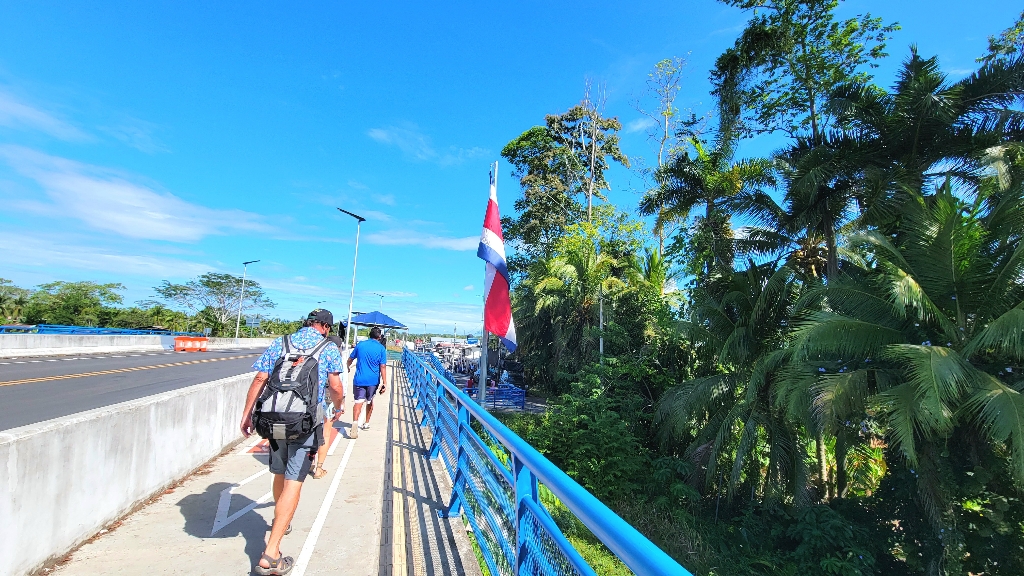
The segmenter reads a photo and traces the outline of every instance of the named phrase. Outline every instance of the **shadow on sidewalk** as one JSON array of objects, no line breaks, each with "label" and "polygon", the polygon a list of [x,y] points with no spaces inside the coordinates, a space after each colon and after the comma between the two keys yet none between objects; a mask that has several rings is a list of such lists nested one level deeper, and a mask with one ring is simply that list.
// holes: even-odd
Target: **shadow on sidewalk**
[{"label": "shadow on sidewalk", "polygon": [[[211,536],[221,493],[234,484],[227,482],[217,482],[208,486],[203,494],[191,494],[184,497],[176,503],[184,519],[184,530],[188,535],[202,539],[222,539],[242,536],[245,540],[244,553],[248,556],[251,566],[259,561],[265,548],[265,538],[270,528],[267,522],[254,510],[241,516]],[[238,493],[232,494],[230,512],[233,513],[255,503],[252,499]],[[256,506],[256,508],[272,507],[275,502],[271,501]]]}]

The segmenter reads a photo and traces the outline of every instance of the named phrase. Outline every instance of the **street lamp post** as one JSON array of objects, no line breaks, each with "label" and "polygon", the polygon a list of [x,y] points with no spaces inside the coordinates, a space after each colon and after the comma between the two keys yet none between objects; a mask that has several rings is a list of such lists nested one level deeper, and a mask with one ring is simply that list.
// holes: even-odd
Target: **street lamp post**
[{"label": "street lamp post", "polygon": [[244,291],[247,268],[247,264],[259,262],[261,260],[251,261],[243,262],[243,276],[239,300],[238,313],[236,320],[236,326],[235,339],[238,339],[239,335],[240,323],[244,298]]},{"label": "street lamp post", "polygon": [[384,295],[375,292],[372,294],[379,296],[380,300],[379,310],[382,314],[383,310],[383,299]]},{"label": "street lamp post", "polygon": [[354,299],[354,291],[356,279],[357,262],[358,257],[359,238],[361,223],[367,219],[346,210],[338,208],[338,210],[356,219],[357,221],[357,229],[355,245],[355,250],[353,264],[353,272],[349,305],[346,328],[345,344],[348,346],[349,334],[351,327],[352,312]]}]

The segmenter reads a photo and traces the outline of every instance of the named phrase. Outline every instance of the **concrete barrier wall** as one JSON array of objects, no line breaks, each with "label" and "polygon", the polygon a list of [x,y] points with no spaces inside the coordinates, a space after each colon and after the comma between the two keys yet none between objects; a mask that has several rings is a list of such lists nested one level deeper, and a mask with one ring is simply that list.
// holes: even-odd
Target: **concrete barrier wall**
[{"label": "concrete barrier wall", "polygon": [[56,559],[94,535],[101,528],[211,459],[241,437],[237,426],[253,373],[248,373],[32,425],[0,432],[0,574],[23,576]]},{"label": "concrete barrier wall", "polygon": [[[86,335],[26,334],[0,334],[0,358],[58,355],[93,354],[173,350],[174,345],[173,336]],[[209,338],[209,350],[219,350],[231,348],[267,347],[274,338]]]},{"label": "concrete barrier wall", "polygon": [[218,350],[236,348],[267,348],[276,338],[208,338],[208,350]]}]

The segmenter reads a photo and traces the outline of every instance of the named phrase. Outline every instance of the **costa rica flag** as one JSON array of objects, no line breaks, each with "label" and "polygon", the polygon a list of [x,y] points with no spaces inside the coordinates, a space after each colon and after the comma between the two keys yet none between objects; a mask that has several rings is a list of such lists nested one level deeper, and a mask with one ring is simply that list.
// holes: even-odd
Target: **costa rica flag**
[{"label": "costa rica flag", "polygon": [[484,330],[494,334],[499,337],[510,352],[516,350],[516,336],[511,307],[510,294],[510,283],[497,198],[497,162],[490,171],[490,193],[484,220],[484,224],[477,255],[486,262],[484,293]]}]

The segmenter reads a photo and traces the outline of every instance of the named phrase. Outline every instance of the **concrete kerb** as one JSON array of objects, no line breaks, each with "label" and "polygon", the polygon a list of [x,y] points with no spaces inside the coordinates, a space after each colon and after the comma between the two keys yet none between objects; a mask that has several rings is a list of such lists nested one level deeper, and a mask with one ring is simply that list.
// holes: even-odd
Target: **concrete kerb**
[{"label": "concrete kerb", "polygon": [[0,519],[0,558],[4,558],[3,573],[13,576],[23,576],[57,560],[111,522],[119,518],[209,461],[241,438],[236,422],[245,402],[245,393],[253,375],[249,373],[77,414],[0,433]]}]

